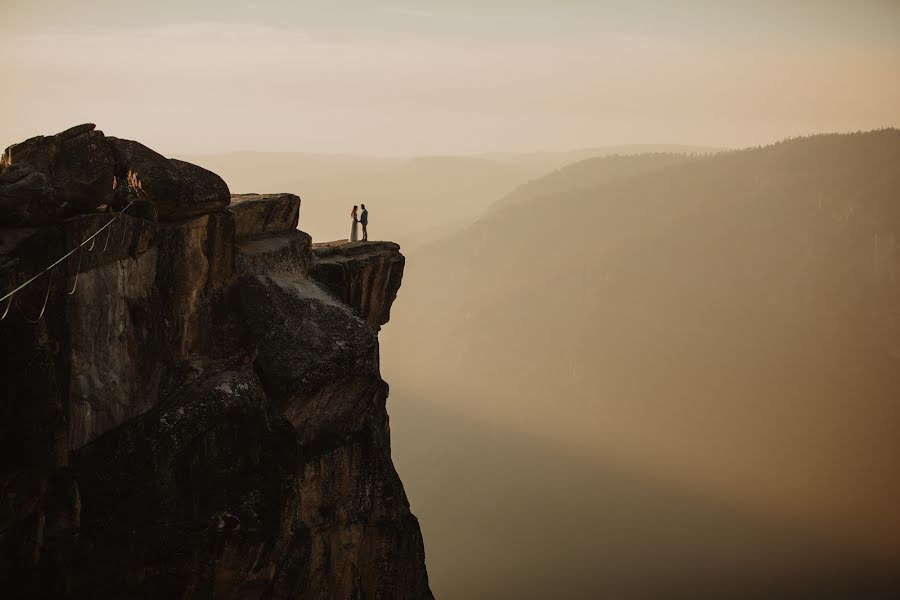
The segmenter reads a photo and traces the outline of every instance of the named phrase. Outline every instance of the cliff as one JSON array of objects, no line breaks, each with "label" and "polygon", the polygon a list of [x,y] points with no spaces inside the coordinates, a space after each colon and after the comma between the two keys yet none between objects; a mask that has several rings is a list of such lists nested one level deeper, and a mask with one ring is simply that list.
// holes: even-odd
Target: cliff
[{"label": "cliff", "polygon": [[[300,199],[290,194],[232,197],[222,178],[197,166],[164,157],[135,142],[111,138],[87,124],[53,136],[35,138],[8,148],[0,163],[0,290],[4,293],[40,271],[120,214],[96,239],[13,297],[8,316],[1,322],[3,397],[0,413],[0,577],[9,596],[87,598],[430,598],[420,530],[391,460],[385,384],[379,373],[378,328],[385,323],[401,281],[404,259],[396,244],[378,243],[314,248],[308,235],[296,229]],[[43,319],[33,324],[43,304],[49,288]]]}]

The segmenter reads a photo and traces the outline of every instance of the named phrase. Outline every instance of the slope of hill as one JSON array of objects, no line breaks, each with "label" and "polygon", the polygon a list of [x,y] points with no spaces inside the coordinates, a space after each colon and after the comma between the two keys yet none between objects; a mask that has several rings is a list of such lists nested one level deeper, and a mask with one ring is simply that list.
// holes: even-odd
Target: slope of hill
[{"label": "slope of hill", "polygon": [[622,144],[578,149],[570,151],[545,151],[529,153],[505,153],[499,152],[480,155],[477,157],[495,160],[512,161],[523,163],[531,161],[543,164],[556,164],[556,168],[561,168],[588,159],[609,156],[624,156],[648,154],[713,154],[725,151],[725,148],[680,144]]},{"label": "slope of hill", "polygon": [[675,154],[654,153],[630,155],[617,154],[586,159],[564,167],[520,186],[493,204],[491,208],[496,210],[523,203],[537,198],[566,193],[571,194],[583,190],[588,190],[619,178],[629,177],[691,160],[697,155],[685,154]]},{"label": "slope of hill", "polygon": [[[632,174],[606,178],[603,160],[571,168],[571,186],[560,172],[530,187],[550,190],[495,209],[467,229],[410,255],[397,325],[382,341],[392,359],[385,362],[397,395],[438,403],[487,426],[503,423],[529,437],[604,464],[612,460],[634,472],[681,482],[697,494],[813,533],[797,543],[812,548],[818,536],[832,540],[850,556],[872,556],[900,567],[900,476],[896,469],[900,415],[900,172],[900,131],[886,130],[863,134],[817,136],[754,149],[648,166],[646,157],[633,158]],[[595,552],[598,564],[586,558],[577,577],[585,577],[622,544],[638,544],[634,554],[662,564],[675,560],[679,545],[659,545],[649,539],[599,535],[578,554]],[[694,513],[665,514],[666,505],[639,505],[634,520],[683,519],[701,547],[740,545],[740,528],[722,535]],[[820,570],[801,560],[783,559],[770,564],[733,561],[732,580],[766,581],[773,577],[812,582]],[[540,481],[552,476],[553,463],[529,467],[535,457],[523,447],[504,456],[502,469]],[[537,492],[519,497],[521,511],[541,515],[567,512],[558,497]],[[515,553],[517,542],[489,522],[466,543],[496,543],[497,551]],[[447,455],[413,497],[430,498],[421,488],[449,486],[442,473],[453,471],[456,458]],[[558,557],[548,557],[530,573],[546,585],[561,584]],[[432,557],[466,552],[462,541],[430,536]],[[416,505],[424,526],[444,518],[437,498]],[[439,417],[439,427],[460,427],[448,437],[466,441],[472,434],[465,424]],[[616,515],[585,511],[583,519],[600,528]],[[763,537],[757,554],[780,547],[777,536]],[[889,583],[881,581],[858,597],[879,597]],[[437,560],[428,566],[440,580],[446,567]],[[574,475],[567,486],[587,485],[591,479]],[[414,451],[425,454],[433,441],[425,438]],[[611,493],[632,494],[610,479]]]}]

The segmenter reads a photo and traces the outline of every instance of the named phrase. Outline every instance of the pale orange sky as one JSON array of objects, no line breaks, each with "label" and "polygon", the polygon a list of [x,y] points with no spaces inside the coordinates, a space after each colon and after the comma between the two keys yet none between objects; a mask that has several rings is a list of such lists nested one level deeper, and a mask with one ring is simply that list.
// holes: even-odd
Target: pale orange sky
[{"label": "pale orange sky", "polygon": [[109,134],[137,139],[168,154],[242,149],[390,155],[557,150],[625,143],[678,143],[741,147],[812,132],[857,130],[900,125],[900,3],[890,1],[755,3],[721,2],[713,9],[701,1],[620,3],[575,1],[566,2],[346,2],[328,3],[248,2],[144,3],[102,0],[81,2],[4,0],[0,44],[0,76],[2,80],[0,146],[82,122],[92,121]]}]

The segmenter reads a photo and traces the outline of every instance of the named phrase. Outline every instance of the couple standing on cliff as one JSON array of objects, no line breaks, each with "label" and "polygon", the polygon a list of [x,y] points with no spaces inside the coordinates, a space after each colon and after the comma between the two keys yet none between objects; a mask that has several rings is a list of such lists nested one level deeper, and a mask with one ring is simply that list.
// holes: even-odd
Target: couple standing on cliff
[{"label": "couple standing on cliff", "polygon": [[364,204],[361,205],[362,211],[358,217],[358,208],[355,204],[351,212],[352,223],[350,241],[354,242],[358,241],[358,227],[361,223],[363,236],[361,241],[367,241],[368,212]]}]

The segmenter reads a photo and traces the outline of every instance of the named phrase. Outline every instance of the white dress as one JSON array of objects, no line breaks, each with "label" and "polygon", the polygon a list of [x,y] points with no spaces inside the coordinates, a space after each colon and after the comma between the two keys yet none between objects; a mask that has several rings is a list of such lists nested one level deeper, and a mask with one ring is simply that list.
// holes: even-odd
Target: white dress
[{"label": "white dress", "polygon": [[353,219],[351,230],[350,239],[351,242],[355,242],[358,241],[358,219]]}]

